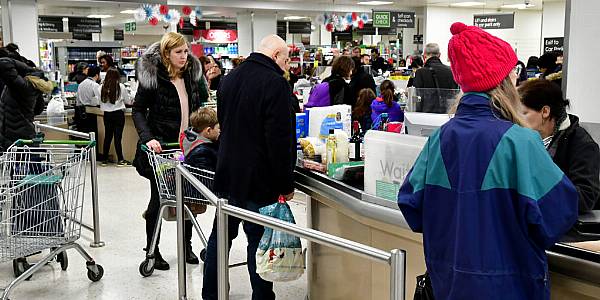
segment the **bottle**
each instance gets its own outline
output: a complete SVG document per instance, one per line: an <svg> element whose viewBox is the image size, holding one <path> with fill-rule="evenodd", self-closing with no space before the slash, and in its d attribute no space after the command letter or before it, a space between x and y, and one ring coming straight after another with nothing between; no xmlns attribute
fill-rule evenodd
<svg viewBox="0 0 600 300"><path fill-rule="evenodd" d="M377 129L380 131L386 131L387 127L387 124L389 121L388 113L382 113L380 117L379 127Z"/></svg>
<svg viewBox="0 0 600 300"><path fill-rule="evenodd" d="M330 129L329 131L329 135L327 139L326 146L326 162L327 164L331 164L336 162L336 137L335 139L334 129Z"/></svg>
<svg viewBox="0 0 600 300"><path fill-rule="evenodd" d="M341 129L335 129L334 132L335 137L336 141L336 149L335 162L340 163L344 163L349 161L349 137L347 133L343 130Z"/></svg>
<svg viewBox="0 0 600 300"><path fill-rule="evenodd" d="M361 161L361 155L362 151L363 139L361 136L360 129L360 125L358 121L353 121L352 135L350 139L349 156L350 161Z"/></svg>

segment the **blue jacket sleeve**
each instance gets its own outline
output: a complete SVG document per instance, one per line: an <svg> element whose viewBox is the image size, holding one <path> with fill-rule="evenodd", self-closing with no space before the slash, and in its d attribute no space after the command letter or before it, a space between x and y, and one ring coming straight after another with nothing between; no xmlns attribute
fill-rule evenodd
<svg viewBox="0 0 600 300"><path fill-rule="evenodd" d="M398 205L403 214L407 223L414 232L422 232L423 219L422 215L422 211L424 195L424 191L426 180L426 172L430 141L429 139L423 148L411 170L406 177L404 182L401 187L398 196Z"/></svg>
<svg viewBox="0 0 600 300"><path fill-rule="evenodd" d="M538 136L533 136L529 139L527 150L521 147L514 150L517 158L518 190L521 197L527 198L527 208L525 213L530 237L540 247L547 249L557 242L576 222L578 214L578 194L576 188L555 163L551 159Z"/></svg>

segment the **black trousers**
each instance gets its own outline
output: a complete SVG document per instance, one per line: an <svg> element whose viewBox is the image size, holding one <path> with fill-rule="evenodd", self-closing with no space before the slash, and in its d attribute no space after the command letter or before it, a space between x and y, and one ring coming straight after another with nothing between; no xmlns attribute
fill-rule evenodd
<svg viewBox="0 0 600 300"><path fill-rule="evenodd" d="M145 216L146 222L146 232L147 240L146 249L149 249L156 225L159 211L160 207L160 202L158 189L156 183L154 179L150 180L151 192L151 196L146 212ZM184 221L184 233L185 241L187 246L191 247L191 242L193 231L193 223L189 220ZM159 233L155 249L155 253L158 252L159 248L158 246L160 241L160 233Z"/></svg>
<svg viewBox="0 0 600 300"><path fill-rule="evenodd" d="M114 136L115 148L118 160L119 161L123 160L122 142L122 138L125 122L125 113L121 109L116 111L108 112L104 112L104 119L105 135L103 148L104 160L108 160L109 153L111 144Z"/></svg>

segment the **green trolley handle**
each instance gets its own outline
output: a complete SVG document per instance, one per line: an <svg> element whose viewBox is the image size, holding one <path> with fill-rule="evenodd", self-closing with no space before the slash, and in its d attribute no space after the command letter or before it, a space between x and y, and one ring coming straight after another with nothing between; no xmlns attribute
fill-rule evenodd
<svg viewBox="0 0 600 300"><path fill-rule="evenodd" d="M16 146L32 145L36 144L55 145L68 145L85 146L91 148L96 146L96 141L78 140L60 140L26 139L20 139L15 142Z"/></svg>

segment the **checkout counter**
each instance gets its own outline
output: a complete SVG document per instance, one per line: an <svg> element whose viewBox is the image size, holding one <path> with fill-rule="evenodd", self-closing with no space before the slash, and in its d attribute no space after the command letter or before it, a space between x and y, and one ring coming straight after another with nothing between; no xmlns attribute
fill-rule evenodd
<svg viewBox="0 0 600 300"><path fill-rule="evenodd" d="M139 137L133 122L131 107L125 110L125 126L123 131L122 144L124 159L130 162L132 162L135 156L137 144ZM104 154L103 146L105 134L104 129L104 112L98 107L86 107L86 112L97 116L98 135L97 137L99 153ZM117 160L117 158L114 146L114 139L109 152L110 157L113 162Z"/></svg>
<svg viewBox="0 0 600 300"><path fill-rule="evenodd" d="M308 196L307 207L307 225L311 228L335 235L387 251L396 248L406 251L406 290L405 299L412 299L416 283L416 276L423 274L426 269L424 259L422 239L421 234L413 233L408 226L394 200L384 193L386 187L377 186L375 193L366 181L364 186L355 184L351 185L299 166L295 170L296 188ZM363 258L316 244L310 244L307 263L309 291L310 299L344 299L377 300L388 299L389 283L389 267ZM551 277L551 299L600 299L600 236L597 241L569 244L559 243L547 252ZM414 136L397 135L384 138L388 140L412 139L405 155L391 157L398 160L393 172L397 174L388 179L393 183L401 185L404 177L416 159L419 142ZM425 123L421 128L416 124L423 115L419 114L411 117L407 112L407 124L413 133L426 135L440 120L434 121L435 125ZM367 144L367 159L365 167L365 178L370 176L368 153L370 148ZM447 118L447 115L437 115L432 118ZM426 138L421 138L423 145Z"/></svg>

